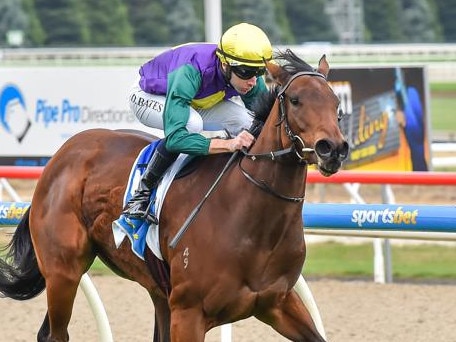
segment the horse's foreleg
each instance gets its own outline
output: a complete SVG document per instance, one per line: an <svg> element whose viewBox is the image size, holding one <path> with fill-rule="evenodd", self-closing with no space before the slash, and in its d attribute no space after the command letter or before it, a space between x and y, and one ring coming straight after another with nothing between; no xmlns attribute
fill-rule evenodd
<svg viewBox="0 0 456 342"><path fill-rule="evenodd" d="M154 342L170 342L170 312L167 299L158 296L153 298L154 303L155 315L154 338Z"/></svg>
<svg viewBox="0 0 456 342"><path fill-rule="evenodd" d="M205 334L205 323L201 311L197 309L189 309L185 310L173 310L171 313L171 342L186 342L190 341L195 342L204 342Z"/></svg>
<svg viewBox="0 0 456 342"><path fill-rule="evenodd" d="M279 305L256 317L260 320L272 326L277 332L293 341L312 342L324 342L325 340L318 332L310 314L300 298L295 291L290 291Z"/></svg>

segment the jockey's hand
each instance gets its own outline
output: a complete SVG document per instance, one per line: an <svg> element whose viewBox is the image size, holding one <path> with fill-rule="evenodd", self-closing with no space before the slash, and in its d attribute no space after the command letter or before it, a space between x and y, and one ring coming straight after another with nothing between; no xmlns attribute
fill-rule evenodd
<svg viewBox="0 0 456 342"><path fill-rule="evenodd" d="M248 148L251 146L255 139L253 135L247 131L243 130L235 138L229 139L211 139L209 150L209 154L222 153L230 152L234 152L243 148Z"/></svg>
<svg viewBox="0 0 456 342"><path fill-rule="evenodd" d="M247 148L248 149L253 143L255 139L253 135L247 131L243 129L235 138L228 140L230 141L229 148L231 152L234 152L243 148Z"/></svg>

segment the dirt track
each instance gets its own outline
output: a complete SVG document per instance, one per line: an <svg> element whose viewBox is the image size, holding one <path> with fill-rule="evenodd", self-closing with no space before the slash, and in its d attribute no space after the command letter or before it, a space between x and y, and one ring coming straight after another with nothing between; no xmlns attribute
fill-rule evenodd
<svg viewBox="0 0 456 342"><path fill-rule="evenodd" d="M396 284L376 284L371 281L353 281L316 280L308 282L317 303L325 325L328 341L338 342L425 342L456 341L454 330L456 323L456 285ZM152 341L152 327L153 307L146 293L136 284L114 276L97 276L92 278L104 303L112 328L114 341ZM36 332L40 327L45 311L45 296L41 294L38 298L25 302L17 302L7 299L0 299L1 324L0 341L7 342L36 341ZM92 313L81 291L79 291L70 328L70 341L97 341L99 337ZM232 342L260 342L286 341L270 328L254 319L250 319L236 323L232 328ZM213 342L220 341L220 327L208 333L206 341Z"/></svg>

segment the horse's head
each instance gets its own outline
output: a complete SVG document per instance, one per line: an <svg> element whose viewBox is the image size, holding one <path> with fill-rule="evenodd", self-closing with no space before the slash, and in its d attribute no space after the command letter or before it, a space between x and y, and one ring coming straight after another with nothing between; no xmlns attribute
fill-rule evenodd
<svg viewBox="0 0 456 342"><path fill-rule="evenodd" d="M282 65L268 62L267 68L270 75L280 86L277 97L279 116L283 133L281 137L283 146L293 146L299 159L310 164L316 164L321 174L328 176L337 172L348 155L349 147L342 134L339 127L339 100L329 85L326 80L329 70L329 66L324 55L320 60L317 70L315 70L297 57L289 49L284 53L279 53L276 58L277 62L284 61Z"/></svg>

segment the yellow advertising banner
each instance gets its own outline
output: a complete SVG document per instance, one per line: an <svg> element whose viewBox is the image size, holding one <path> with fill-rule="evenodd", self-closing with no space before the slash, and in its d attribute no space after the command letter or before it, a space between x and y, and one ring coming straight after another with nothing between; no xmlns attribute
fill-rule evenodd
<svg viewBox="0 0 456 342"><path fill-rule="evenodd" d="M424 67L388 67L384 68L344 68L331 70L329 77L330 84L341 100L341 108L345 114L340 124L343 131L351 148L349 158L344 164L345 169L385 171L425 171L429 170L430 150L430 143L428 137L429 121L428 104L425 71Z"/></svg>

